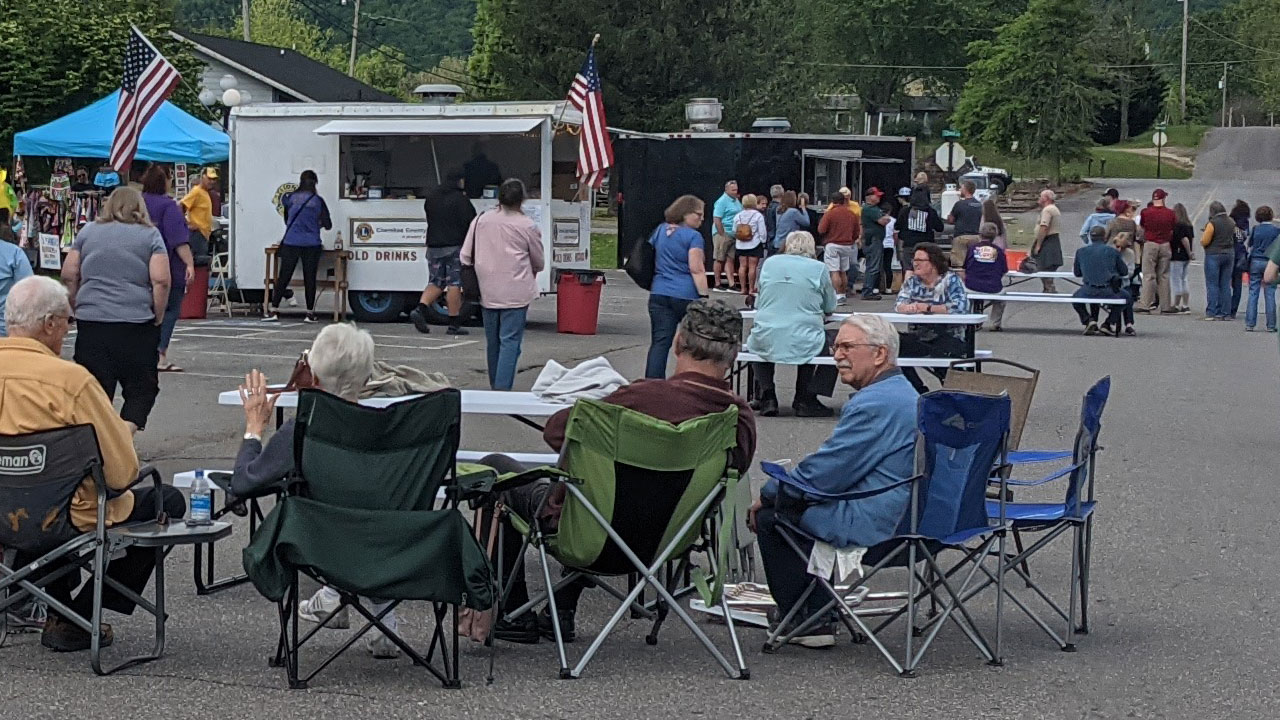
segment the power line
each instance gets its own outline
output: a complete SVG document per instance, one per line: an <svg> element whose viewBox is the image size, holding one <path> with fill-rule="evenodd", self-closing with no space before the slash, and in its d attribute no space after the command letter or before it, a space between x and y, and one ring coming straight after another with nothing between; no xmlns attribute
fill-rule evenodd
<svg viewBox="0 0 1280 720"><path fill-rule="evenodd" d="M1220 38L1225 39L1237 45L1255 52L1267 54L1280 57L1280 53L1270 50L1255 47L1248 45L1220 32L1214 30L1198 20L1192 18L1192 21Z"/></svg>

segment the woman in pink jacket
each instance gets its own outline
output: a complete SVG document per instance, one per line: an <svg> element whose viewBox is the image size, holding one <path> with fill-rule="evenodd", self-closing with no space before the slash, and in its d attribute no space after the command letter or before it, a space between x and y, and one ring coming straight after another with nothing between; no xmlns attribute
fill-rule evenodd
<svg viewBox="0 0 1280 720"><path fill-rule="evenodd" d="M472 221L460 255L462 264L474 266L480 288L483 319L487 345L487 364L491 388L495 390L512 390L529 304L539 295L535 275L544 269L544 255L541 234L534 222L521 211L526 192L522 181L509 179L500 186L498 195L499 207L477 217Z"/></svg>

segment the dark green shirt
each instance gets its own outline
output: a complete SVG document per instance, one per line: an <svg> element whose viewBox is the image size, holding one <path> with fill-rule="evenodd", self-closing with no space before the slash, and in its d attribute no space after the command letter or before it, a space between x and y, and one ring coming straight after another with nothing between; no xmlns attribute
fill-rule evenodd
<svg viewBox="0 0 1280 720"><path fill-rule="evenodd" d="M885 238L885 227L879 223L884 214L877 204L865 203L862 206L862 242L865 247L879 247Z"/></svg>

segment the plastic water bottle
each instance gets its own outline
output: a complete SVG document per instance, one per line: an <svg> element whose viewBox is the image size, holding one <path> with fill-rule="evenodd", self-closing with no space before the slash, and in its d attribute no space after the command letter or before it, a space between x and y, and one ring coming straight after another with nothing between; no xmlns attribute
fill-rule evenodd
<svg viewBox="0 0 1280 720"><path fill-rule="evenodd" d="M187 525L208 525L212 523L212 499L210 486L203 469L196 469L195 478L192 488L188 521Z"/></svg>

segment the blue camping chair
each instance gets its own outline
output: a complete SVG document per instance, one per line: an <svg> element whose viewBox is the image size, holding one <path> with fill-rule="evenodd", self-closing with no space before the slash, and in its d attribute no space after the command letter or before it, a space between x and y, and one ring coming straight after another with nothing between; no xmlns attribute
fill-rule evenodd
<svg viewBox="0 0 1280 720"><path fill-rule="evenodd" d="M970 595L980 592L1009 571L1017 573L1029 589L1067 624L1066 636L1062 637L1005 583L1003 592L1065 652L1075 651L1074 634L1088 634L1088 617L1087 612L1091 561L1093 516L1096 506L1094 490L1101 417L1109 396L1111 380L1108 375L1095 383L1086 394L1082 404L1081 419L1073 450L1064 452L1032 452L1011 454L1010 459L1014 466L1043 463L1070 458L1070 464L1040 479L1034 480L1007 480L1009 486L1027 487L1043 485L1063 478L1067 479L1065 498L1061 503L999 503L988 500L987 511L989 519L1007 518L1016 533L1041 535L1036 542L1013 556L1005 556L1004 566L994 574L984 568L987 578L983 584L970 591ZM1069 530L1072 531L1072 560L1069 608L1065 611L1031 579L1025 565L1031 557ZM1075 624L1078 596L1080 624Z"/></svg>
<svg viewBox="0 0 1280 720"><path fill-rule="evenodd" d="M854 607L865 595L865 590L853 588L843 593L835 588L839 578L812 577L800 600L771 631L764 648L769 653L821 622L835 609L855 640L868 639L902 677L913 677L923 656L947 620L954 622L992 665L1002 663L999 615L1003 607L998 596L995 643L990 643L976 625L964 603L982 560L996 545L1003 558L1008 526L1000 516L992 523L987 516L986 491L991 468L1004 465L1012 409L1009 397L943 390L921 395L917 420L924 462L919 475L877 490L830 496L798 483L787 475L778 475L781 493L803 494L810 502L867 498L907 484L911 489L911 501L894 538L869 549L862 562L871 565L860 582L865 585L885 567L908 567L906 602L873 628ZM795 523L782 518L779 523L780 534L793 550L806 559L814 538ZM904 614L906 618L905 647L900 660L880 639L887 628ZM819 590L831 598L821 610L801 622L795 622L809 595ZM916 605L926 599L942 609L923 625L917 623ZM964 558L945 571L937 559L942 550L963 551ZM1002 586L1003 565L996 570L995 582ZM996 504L1003 508L1004 484Z"/></svg>

